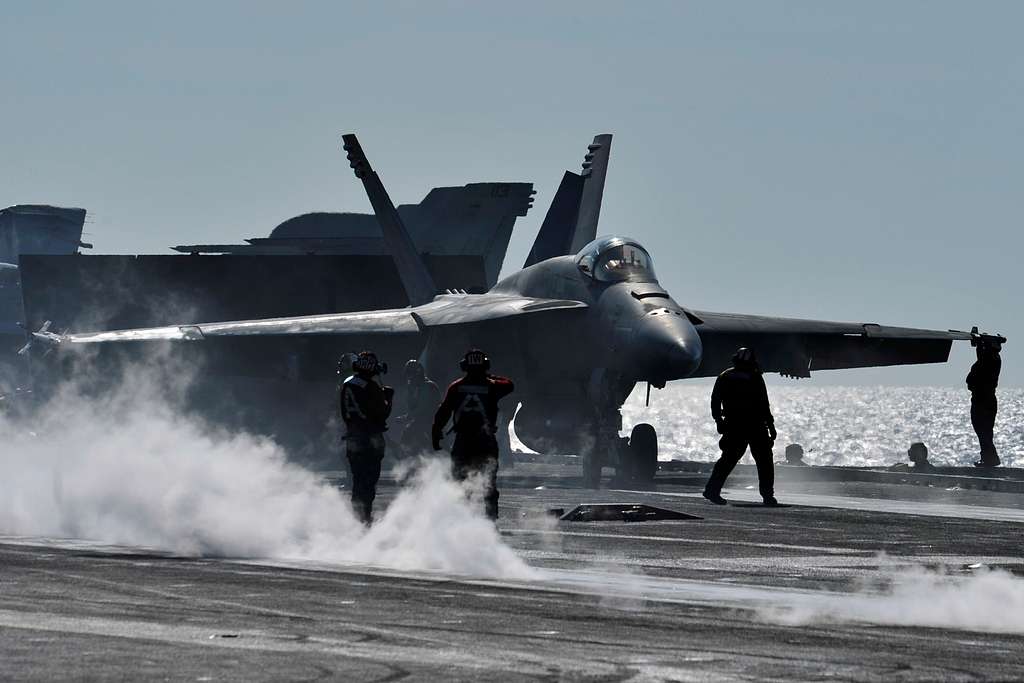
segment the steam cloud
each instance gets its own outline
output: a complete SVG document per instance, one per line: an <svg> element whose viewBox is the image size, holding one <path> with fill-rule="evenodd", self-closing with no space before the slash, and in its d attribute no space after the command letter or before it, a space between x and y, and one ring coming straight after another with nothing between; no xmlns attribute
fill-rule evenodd
<svg viewBox="0 0 1024 683"><path fill-rule="evenodd" d="M272 441L246 434L227 433L186 414L175 405L184 381L169 384L167 372L136 372L116 390L99 398L87 398L70 386L40 410L28 424L0 417L0 437L5 445L0 460L0 533L10 535L66 537L157 548L185 555L318 560L333 563L364 563L404 570L420 570L505 578L531 578L535 573L501 541L497 532L438 462L423 464L369 531L353 516L347 494L323 483L317 475L291 463Z"/></svg>
<svg viewBox="0 0 1024 683"><path fill-rule="evenodd" d="M933 627L997 633L1024 633L1024 581L1003 570L984 570L964 578L937 571L914 568L893 574L888 578L886 587L880 591L864 587L858 592L847 594L824 593L796 604L763 607L759 614L768 621L790 625L843 622L859 622L883 625Z"/></svg>

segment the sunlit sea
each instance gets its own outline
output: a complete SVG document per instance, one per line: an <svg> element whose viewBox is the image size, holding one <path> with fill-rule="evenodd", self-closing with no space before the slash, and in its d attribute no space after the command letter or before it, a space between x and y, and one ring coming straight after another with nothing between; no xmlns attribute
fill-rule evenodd
<svg viewBox="0 0 1024 683"><path fill-rule="evenodd" d="M949 388L905 387L768 386L779 437L776 446L776 459L781 461L786 443L803 444L807 463L822 465L887 465L907 461L906 452L911 442L922 441L929 447L929 461L939 465L968 466L978 458L978 444L969 419L970 395L965 390ZM717 434L709 413L710 384L678 383L660 391L652 390L651 407L644 407L645 387L638 387L622 409L625 427L641 422L651 422L659 432L660 458L708 461L718 458ZM999 390L999 413L996 424L995 442L1004 466L1024 467L1024 389Z"/></svg>

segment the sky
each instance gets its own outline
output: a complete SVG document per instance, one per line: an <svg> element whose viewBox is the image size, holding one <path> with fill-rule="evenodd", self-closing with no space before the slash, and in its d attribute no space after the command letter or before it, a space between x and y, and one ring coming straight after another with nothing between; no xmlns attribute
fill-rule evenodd
<svg viewBox="0 0 1024 683"><path fill-rule="evenodd" d="M660 281L680 303L691 308L948 329L975 326L1007 335L1002 385L1024 387L1024 365L1014 343L1023 340L1021 194L1024 121L1024 4L1013 2L479 2L25 2L5 0L0 45L0 205L43 203L88 208L87 234L97 253L167 253L171 244L231 242L266 234L281 221L307 211L371 210L340 149L340 134L355 131L397 204L419 201L431 187L487 181L534 181L536 208L517 224L506 259L506 274L522 264L564 169L577 170L586 146L597 132L615 134L599 233L632 235L652 251ZM961 386L973 354L961 343L945 365L820 373L810 383Z"/></svg>

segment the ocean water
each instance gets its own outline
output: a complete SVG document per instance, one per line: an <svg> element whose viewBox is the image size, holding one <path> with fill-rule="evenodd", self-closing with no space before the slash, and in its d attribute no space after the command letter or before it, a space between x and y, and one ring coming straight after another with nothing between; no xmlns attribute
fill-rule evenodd
<svg viewBox="0 0 1024 683"><path fill-rule="evenodd" d="M977 459L978 445L969 417L970 397L966 391L957 388L804 386L798 384L768 387L779 436L776 445L776 460L782 460L785 444L800 443L805 448L805 461L818 465L888 465L907 461L906 452L912 442L921 441L929 447L929 460L937 465L968 466ZM646 386L639 386L623 407L623 422L627 428L642 421L654 424L659 434L660 458L711 461L718 457L717 437L709 406L711 384L680 382L652 392L650 408L644 406ZM1000 409L996 424L995 442L1004 466L1024 467L1024 389L999 390Z"/></svg>

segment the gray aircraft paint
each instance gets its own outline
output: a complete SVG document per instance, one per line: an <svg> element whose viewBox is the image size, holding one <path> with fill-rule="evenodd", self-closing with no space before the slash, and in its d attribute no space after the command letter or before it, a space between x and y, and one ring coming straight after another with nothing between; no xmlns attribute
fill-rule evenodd
<svg viewBox="0 0 1024 683"><path fill-rule="evenodd" d="M879 326L872 323L840 323L697 311L682 307L656 282L646 251L633 239L615 237L595 240L575 255L555 256L520 270L481 295L447 294L411 308L274 319L173 326L151 329L36 336L43 340L65 345L161 339L197 341L205 338L286 335L329 335L340 338L369 335L419 334L423 342L422 359L434 377L444 380L454 376L455 360L469 345L485 348L491 355L495 371L515 377L521 408L516 420L517 436L532 449L571 452L613 450L622 421L618 409L638 381L660 385L673 380L719 373L738 344L756 347L766 371L807 376L811 370L945 362L953 340L970 340L968 333ZM612 256L624 248L647 267L634 269L622 279L602 279L602 268L611 273ZM392 204L371 196L384 231L403 231ZM408 239L388 241L406 253L393 255L400 268L419 261ZM416 273L406 272L402 282L416 282ZM382 185L367 189L387 196ZM579 220L569 228L579 238Z"/></svg>

